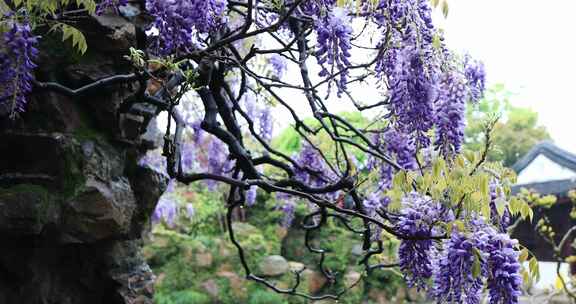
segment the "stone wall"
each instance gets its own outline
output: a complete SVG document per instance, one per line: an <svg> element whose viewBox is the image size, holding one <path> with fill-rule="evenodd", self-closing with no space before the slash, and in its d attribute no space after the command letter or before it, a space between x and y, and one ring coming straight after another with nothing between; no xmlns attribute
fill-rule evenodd
<svg viewBox="0 0 576 304"><path fill-rule="evenodd" d="M0 303L44 304L49 303L67 304L126 303L152 303L154 275L141 255L141 237L149 222L148 218L166 185L165 178L150 170L136 166L137 159L150 145L144 145L138 136L147 126L143 125L144 117L117 114L119 106L126 94L137 88L115 86L102 89L83 97L70 98L51 92L34 92L30 99L27 111L14 121L0 117ZM87 34L89 50L85 56L76 55L68 45L63 45L58 36L44 35L37 77L41 81L56 81L71 87L78 87L102 77L131 71L123 57L131 46L138 47L138 38L143 36L141 28L119 16L88 17L77 25Z"/></svg>

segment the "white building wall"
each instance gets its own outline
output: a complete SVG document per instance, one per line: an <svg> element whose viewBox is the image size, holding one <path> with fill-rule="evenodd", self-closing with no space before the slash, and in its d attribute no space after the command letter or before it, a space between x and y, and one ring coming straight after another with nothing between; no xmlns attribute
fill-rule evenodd
<svg viewBox="0 0 576 304"><path fill-rule="evenodd" d="M567 179L576 179L576 172L571 170L556 163L541 153L525 168L518 174L517 184L525 184L542 182Z"/></svg>

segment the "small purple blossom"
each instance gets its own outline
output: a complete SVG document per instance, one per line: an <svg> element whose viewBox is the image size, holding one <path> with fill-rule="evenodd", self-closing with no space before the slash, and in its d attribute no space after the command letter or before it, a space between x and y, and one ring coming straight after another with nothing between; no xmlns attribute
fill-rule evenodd
<svg viewBox="0 0 576 304"><path fill-rule="evenodd" d="M270 107L266 107L260 112L259 123L259 134L262 138L265 141L269 142L272 138L273 126L273 122Z"/></svg>
<svg viewBox="0 0 576 304"><path fill-rule="evenodd" d="M488 265L490 265L487 285L489 292L489 304L514 304L518 303L518 298L521 294L522 279L520 275L520 265L518 261L518 251L514 249L515 241L511 240L507 234L501 233L494 235L485 249L488 253Z"/></svg>
<svg viewBox="0 0 576 304"><path fill-rule="evenodd" d="M194 170L196 161L195 144L192 142L186 142L181 145L181 164L183 172L190 172Z"/></svg>
<svg viewBox="0 0 576 304"><path fill-rule="evenodd" d="M182 204L180 199L176 191L177 183L175 179L171 179L166 190L160 198L152 215L151 221L155 225L163 222L168 228L173 228L177 225L178 221L181 217L185 217L189 219L193 218L195 214L195 210L193 204L190 203Z"/></svg>
<svg viewBox="0 0 576 304"><path fill-rule="evenodd" d="M363 204L366 214L372 217L377 218L381 218L376 211L382 210L386 210L390 201L390 197L384 196L379 192L372 192L364 199ZM382 228L379 226L371 224L371 240L376 241L380 239L382 231Z"/></svg>
<svg viewBox="0 0 576 304"><path fill-rule="evenodd" d="M471 101L475 102L482 98L485 87L485 71L484 66L482 62L477 60L473 60L470 56L466 56L464 60L464 73L471 91Z"/></svg>
<svg viewBox="0 0 576 304"><path fill-rule="evenodd" d="M138 164L139 166L151 169L167 177L168 175L166 168L166 159L161 155L159 151L149 151L139 159Z"/></svg>
<svg viewBox="0 0 576 304"><path fill-rule="evenodd" d="M246 202L247 206L253 206L256 202L257 193L257 189L255 186L251 186L246 192Z"/></svg>
<svg viewBox="0 0 576 304"><path fill-rule="evenodd" d="M152 215L152 223L157 224L163 221L169 227L174 227L179 213L178 203L174 194L176 184L176 180L170 180L166 190L160 198Z"/></svg>
<svg viewBox="0 0 576 304"><path fill-rule="evenodd" d="M268 60L270 65L271 65L274 76L280 79L285 73L287 69L286 59L284 59L281 55L277 54L273 54Z"/></svg>
<svg viewBox="0 0 576 304"><path fill-rule="evenodd" d="M381 0L378 4L374 14L378 24L384 28L391 27L391 31L379 44L387 48L376 63L376 75L382 79L387 84L388 90L390 117L394 117L398 129L402 132L414 136L418 145L426 148L430 142L426 134L434 125L434 103L437 93L440 72L437 53L433 45L435 30L431 20L431 9L427 1L413 0Z"/></svg>
<svg viewBox="0 0 576 304"><path fill-rule="evenodd" d="M434 102L437 92L437 80L436 75L432 74L434 70L427 67L419 50L409 45L404 47L388 50L379 66L377 66L377 71L380 70L387 75L388 83L390 88L388 92L390 116L396 118L397 129L405 133L416 137L418 143L424 147L428 146L429 140L426 134L433 126L434 120Z"/></svg>
<svg viewBox="0 0 576 304"><path fill-rule="evenodd" d="M312 145L305 141L297 157L297 160L301 168L294 168L295 178L299 181L313 187L319 187L328 184L333 176L330 175L331 171L320 154Z"/></svg>
<svg viewBox="0 0 576 304"><path fill-rule="evenodd" d="M185 207L186 212L186 216L189 218L193 218L195 214L195 209L192 203L187 203Z"/></svg>
<svg viewBox="0 0 576 304"><path fill-rule="evenodd" d="M282 213L283 212L284 216L281 223L281 226L287 228L291 226L295 216L295 205L296 205L294 201L290 199L291 200L285 200L281 208Z"/></svg>

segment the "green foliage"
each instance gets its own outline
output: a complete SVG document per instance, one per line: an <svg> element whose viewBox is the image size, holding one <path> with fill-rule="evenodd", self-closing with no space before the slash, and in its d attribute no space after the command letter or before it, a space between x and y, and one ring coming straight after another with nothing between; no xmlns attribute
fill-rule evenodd
<svg viewBox="0 0 576 304"><path fill-rule="evenodd" d="M554 205L557 201L557 197L553 195L547 195L543 196L536 192L528 190L529 189L522 188L515 198L520 199L530 204L533 207L540 207L548 209Z"/></svg>
<svg viewBox="0 0 576 304"><path fill-rule="evenodd" d="M175 231L167 230L160 226L155 227L152 240L145 246L144 255L156 274L161 278L156 288L155 302L165 304L188 303L284 303L301 304L307 302L297 297L286 297L269 290L265 286L244 280L241 283L245 291L238 291L228 279L221 276L222 272L230 271L242 278L244 274L240 266L236 250L229 241L226 232L207 228L210 225L218 225L213 222L205 225L196 225L200 230L194 232L179 228ZM290 229L287 236L278 225L282 218L282 212L275 210L277 203L272 195L261 193L255 206L245 209L247 222L235 221L234 226L237 238L245 249L250 267L257 271L258 262L268 255L281 254L289 260L304 263L308 269L315 270L319 256L307 254L304 244L303 230ZM352 242L352 234L338 221L330 218L328 227L313 234L312 243L327 250L325 266L337 275L337 284L325 286L322 292L336 293L344 288L344 275L351 270L362 271L351 254L353 245L360 242ZM362 285L369 286L392 297L403 284L402 275L395 271L386 270L375 272L373 276L365 277L358 287L347 293L340 299L339 303L359 303L367 297L366 290ZM197 214L209 214L215 211L211 207L221 204L221 198L204 194L200 191L193 198ZM370 263L390 262L397 249L397 240L390 238L384 241L384 253L373 257ZM218 285L218 300L208 296L202 284L211 279ZM213 257L212 265L203 267L197 264L197 255L208 253ZM294 282L294 276L289 272L277 279L279 286L291 286ZM306 212L305 204L299 204L296 211L296 220L301 220ZM308 281L304 279L299 290L308 293ZM360 221L351 223L360 229L362 223ZM201 216L208 221L213 221L210 216Z"/></svg>
<svg viewBox="0 0 576 304"><path fill-rule="evenodd" d="M85 54L88 48L85 36L82 32L75 27L69 24L57 21L50 17L54 16L60 13L66 8L73 6L77 8L84 9L90 14L94 14L96 10L97 4L95 0L11 0L16 10L15 18L22 18L20 9L26 9L25 18L29 20L34 28L38 25L46 25L50 26L50 32L58 31L62 33L62 41L71 40L73 46L80 54ZM3 17L5 13L10 11L4 0L0 0L0 12Z"/></svg>
<svg viewBox="0 0 576 304"><path fill-rule="evenodd" d="M156 294L155 298L155 302L159 304L188 304L192 303L199 304L206 304L213 303L208 295L191 290L185 290L183 291L178 291L173 293L165 294L160 292Z"/></svg>
<svg viewBox="0 0 576 304"><path fill-rule="evenodd" d="M467 117L468 125L465 132L465 148L476 152L484 146L484 132L483 123L490 115L495 115L500 117L500 121L495 124L492 134L493 149L488 153L488 161L502 161L505 167L511 167L516 161L530 150L534 145L543 140L549 140L550 136L545 127L538 125L538 114L531 109L512 106L509 101L512 94L506 90L504 86L500 84L488 89L485 94L485 98L475 105L470 105L467 112Z"/></svg>
<svg viewBox="0 0 576 304"><path fill-rule="evenodd" d="M192 203L195 212L193 218L185 218L180 221L179 229L183 232L193 235L211 235L223 232L223 204L222 193L218 191L210 191L202 185L194 184L186 187L179 187L176 193L181 203Z"/></svg>
<svg viewBox="0 0 576 304"><path fill-rule="evenodd" d="M273 291L267 290L258 289L251 293L248 303L251 304L280 304L287 303L287 301L279 294Z"/></svg>
<svg viewBox="0 0 576 304"><path fill-rule="evenodd" d="M498 163L485 163L483 155L488 151L486 148L476 152L467 151L448 162L439 157L433 158L430 166L422 169L420 175L413 172L400 171L394 175L392 188L388 193L392 201L388 208L392 211L396 211L402 208L402 199L408 192L417 191L425 195L429 195L435 200L440 202L458 213L467 215L477 213L481 214L486 218L490 218L490 198L489 183L491 179L497 178L502 186L502 199L496 201L496 209L502 216L506 207L506 202L510 201L508 208L513 216L518 215L523 219L532 219L533 212L528 203L520 197L511 197L511 186L516 182L516 176L512 170L503 167ZM438 223L445 227L448 234L455 225L462 232L468 225L460 220L449 223Z"/></svg>
<svg viewBox="0 0 576 304"><path fill-rule="evenodd" d="M89 13L94 13L96 9L97 3L93 0L12 0L13 4L18 8L21 7L25 7L29 11L37 11L44 14L55 14L58 10L71 4L75 4L77 7L81 7L87 9Z"/></svg>
<svg viewBox="0 0 576 304"><path fill-rule="evenodd" d="M65 40L71 39L73 48L75 48L82 54L86 53L88 46L85 38L82 32L75 28L71 26L64 23L56 22L49 31L61 31L63 35L62 41L67 41Z"/></svg>

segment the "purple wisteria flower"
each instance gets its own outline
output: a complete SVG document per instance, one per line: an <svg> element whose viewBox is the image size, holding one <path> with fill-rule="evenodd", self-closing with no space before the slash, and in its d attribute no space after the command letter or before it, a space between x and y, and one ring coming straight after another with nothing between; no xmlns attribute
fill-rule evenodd
<svg viewBox="0 0 576 304"><path fill-rule="evenodd" d="M351 55L350 50L352 47L350 40L353 32L351 24L351 19L348 15L348 11L344 8L338 7L334 7L324 16L316 20L315 25L317 36L317 49L315 54L317 58L318 63L322 68L318 76L327 77L332 77L333 74L339 73L339 79L336 83L338 90L338 97L347 89L347 81L349 73L348 68L351 64L349 59Z"/></svg>
<svg viewBox="0 0 576 304"><path fill-rule="evenodd" d="M226 145L221 141L215 137L211 137L208 145L207 158L206 171L212 174L221 175L226 175L227 171L227 167L229 164L228 158L228 154L226 151ZM217 184L217 182L213 180L206 180L205 182L210 190L214 190Z"/></svg>
<svg viewBox="0 0 576 304"><path fill-rule="evenodd" d="M27 101L26 97L32 91L32 82L34 78L33 72L36 67L34 61L38 55L38 51L36 47L38 42L38 37L33 34L29 23L16 23L15 21L0 39L3 43L0 47L0 66L3 68L0 71L0 113L9 114L13 116L24 111Z"/></svg>
<svg viewBox="0 0 576 304"><path fill-rule="evenodd" d="M364 199L363 204L366 214L372 217L376 218L380 218L377 212L379 210L386 210L387 207L390 201L390 197L384 196L380 191L376 191L371 193ZM377 241L381 238L382 228L374 224L371 224L370 228L372 233L371 238L372 241Z"/></svg>
<svg viewBox="0 0 576 304"><path fill-rule="evenodd" d="M482 289L482 278L479 273L477 277L473 276L472 268L476 257L474 251L477 247L476 240L472 238L468 238L458 231L453 231L450 239L445 243L443 255L439 259L437 267L435 271L433 295L437 299L439 303L458 303L475 304L479 303Z"/></svg>
<svg viewBox="0 0 576 304"><path fill-rule="evenodd" d="M155 18L152 27L158 31L155 48L156 52L161 55L166 55L181 51L183 52L190 51L196 47L198 40L195 35L209 33L218 28L225 20L225 12L227 5L227 0L146 0L146 8L149 14Z"/></svg>
<svg viewBox="0 0 576 304"><path fill-rule="evenodd" d="M475 304L480 303L480 297L483 287L482 281L487 280L489 304L513 304L518 303L518 297L521 293L521 287L520 264L518 260L519 253L514 247L517 242L504 233L499 232L481 218L476 218L471 223L472 231L465 233L456 230L452 231L451 239L444 242L443 251L434 270L434 289L431 294L440 302L453 303L466 303ZM475 263L477 268L475 278L473 268Z"/></svg>
<svg viewBox="0 0 576 304"><path fill-rule="evenodd" d="M408 285L422 289L426 287L426 281L433 275L432 258L433 242L430 237L438 234L438 228L434 226L438 221L451 219L451 213L446 211L439 202L433 201L430 197L414 192L405 196L402 201L403 208L395 225L399 233L406 237L415 239L403 239L399 246L398 252L400 268Z"/></svg>
<svg viewBox="0 0 576 304"><path fill-rule="evenodd" d="M516 304L521 293L522 279L520 275L520 265L518 261L518 251L514 249L515 241L510 239L508 235L503 233L498 233L493 236L485 249L488 253L487 263L489 266L489 273L487 282L487 286L489 291L489 304Z"/></svg>
<svg viewBox="0 0 576 304"><path fill-rule="evenodd" d="M268 142L272 139L273 125L273 123L271 111L270 107L265 107L260 111L260 115L258 123L259 123L259 134L262 138L264 140Z"/></svg>
<svg viewBox="0 0 576 304"><path fill-rule="evenodd" d="M310 17L313 16L320 16L321 13L326 11L330 8L334 7L336 3L336 0L314 0L310 1L302 1L297 10L296 15L302 15ZM287 0L285 5L293 5L295 1L293 0Z"/></svg>
<svg viewBox="0 0 576 304"><path fill-rule="evenodd" d="M161 196L151 217L152 224L156 225L163 222L168 228L173 228L178 224L178 220L184 217L190 219L194 217L195 211L193 204L189 203L183 204L176 192L177 183L175 179L171 179L166 190Z"/></svg>
<svg viewBox="0 0 576 304"><path fill-rule="evenodd" d="M139 159L138 164L140 166L151 169L167 177L168 177L166 166L166 160L159 151L149 151Z"/></svg>
<svg viewBox="0 0 576 304"><path fill-rule="evenodd" d="M416 162L415 157L416 153L416 149L414 141L410 136L406 134L401 132L394 128L390 128L384 133L383 140L385 144L386 151L395 156L397 162L403 169L407 170L416 169Z"/></svg>
<svg viewBox="0 0 576 304"><path fill-rule="evenodd" d="M253 186L246 191L246 198L245 198L247 206L252 206L256 203L257 191L257 187Z"/></svg>
<svg viewBox="0 0 576 304"><path fill-rule="evenodd" d="M414 136L418 145L426 148L430 142L426 134L434 125L434 104L437 94L440 71L437 52L433 45L435 30L431 20L431 9L427 1L413 0L381 0L375 11L375 18L382 29L390 28L390 33L384 36L379 45L387 49L378 60L376 66L376 74L387 85L388 91L390 117L394 117L398 129L402 132Z"/></svg>
<svg viewBox="0 0 576 304"><path fill-rule="evenodd" d="M178 203L173 193L175 190L176 184L176 180L170 180L166 190L160 198L152 215L152 223L157 224L164 221L168 227L174 227L179 213Z"/></svg>
<svg viewBox="0 0 576 304"><path fill-rule="evenodd" d="M460 152L464 139L465 117L466 103L469 97L465 79L457 72L450 72L445 74L440 85L441 89L436 104L436 135L435 146L446 157L451 157Z"/></svg>
<svg viewBox="0 0 576 304"><path fill-rule="evenodd" d="M201 128L201 120L199 120L194 122L193 122L191 128L192 126L193 134L193 142L195 146L199 146L202 143L205 131Z"/></svg>
<svg viewBox="0 0 576 304"><path fill-rule="evenodd" d="M419 50L414 48L411 42L409 45L399 48L388 50L377 68L387 75L387 80L390 88L388 92L390 116L395 118L396 128L404 133L413 135L419 144L424 147L429 146L429 140L426 134L434 125L434 104L437 94L437 75L432 74L433 70L428 67L422 57Z"/></svg>
<svg viewBox="0 0 576 304"><path fill-rule="evenodd" d="M190 172L194 171L195 165L197 160L196 157L196 147L195 143L191 142L186 142L181 145L181 164L183 172Z"/></svg>
<svg viewBox="0 0 576 304"><path fill-rule="evenodd" d="M285 228L289 228L291 226L295 216L295 209L296 203L291 199L284 201L282 206L281 209L282 213L283 212L284 216L281 223L281 226Z"/></svg>
<svg viewBox="0 0 576 304"><path fill-rule="evenodd" d="M333 177L331 173L332 173L325 161L314 147L307 142L304 142L302 147L296 159L297 159L298 163L303 168L294 168L295 178L299 181L313 187L320 187L327 184Z"/></svg>
<svg viewBox="0 0 576 304"><path fill-rule="evenodd" d="M274 76L280 79L285 73L287 69L287 65L286 60L285 58L278 54L273 54L268 60L269 64L271 65Z"/></svg>
<svg viewBox="0 0 576 304"><path fill-rule="evenodd" d="M485 71L483 63L477 60L473 60L470 56L465 56L464 63L464 72L470 88L471 92L471 101L475 102L483 97L483 93L485 89Z"/></svg>

